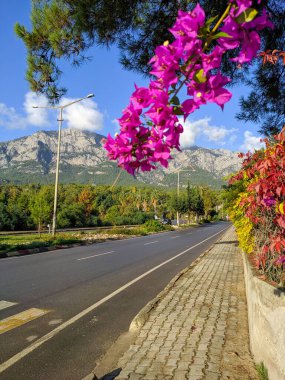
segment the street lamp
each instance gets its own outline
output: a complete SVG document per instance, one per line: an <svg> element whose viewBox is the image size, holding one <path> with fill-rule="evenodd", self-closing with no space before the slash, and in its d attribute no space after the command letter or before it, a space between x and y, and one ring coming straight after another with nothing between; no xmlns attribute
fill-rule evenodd
<svg viewBox="0 0 285 380"><path fill-rule="evenodd" d="M61 106L33 106L33 108L55 109L60 109L58 123L59 121L58 128L58 134L57 155L56 171L55 184L54 205L53 215L52 228L52 235L54 238L56 230L57 210L58 185L59 169L60 154L61 134L61 130L63 118L62 119L63 109L65 108L76 103L88 98L94 97L94 94L91 93L84 97L71 102Z"/></svg>
<svg viewBox="0 0 285 380"><path fill-rule="evenodd" d="M180 172L185 171L185 172L196 171L195 169L182 169L177 171L178 175L177 182L177 201L179 201L180 185ZM179 217L179 212L177 209L177 226L181 225L180 224Z"/></svg>

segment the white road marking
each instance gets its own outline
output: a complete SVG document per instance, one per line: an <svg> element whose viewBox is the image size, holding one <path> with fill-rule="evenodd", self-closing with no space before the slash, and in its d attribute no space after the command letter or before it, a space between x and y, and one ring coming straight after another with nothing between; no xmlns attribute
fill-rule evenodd
<svg viewBox="0 0 285 380"><path fill-rule="evenodd" d="M48 324L49 325L51 326L60 324L63 320L61 319L56 319L49 321Z"/></svg>
<svg viewBox="0 0 285 380"><path fill-rule="evenodd" d="M179 236L173 236L175 237L171 237L171 239L175 239L181 237Z"/></svg>
<svg viewBox="0 0 285 380"><path fill-rule="evenodd" d="M146 243L143 245L155 244L153 243L158 243L160 241L153 241L151 242Z"/></svg>
<svg viewBox="0 0 285 380"><path fill-rule="evenodd" d="M103 253L90 256L78 259L76 260L79 261L84 260L100 256L110 254L116 252L114 251L111 251Z"/></svg>
<svg viewBox="0 0 285 380"><path fill-rule="evenodd" d="M28 337L25 339L29 342L33 342L32 341L38 338L38 335L33 335Z"/></svg>
<svg viewBox="0 0 285 380"><path fill-rule="evenodd" d="M24 357L39 347L44 343L51 339L61 331L76 322L83 317L100 306L126 289L143 278L165 265L188 252L219 234L229 228L229 227L224 228L224 229L205 239L199 243L185 250L180 253L156 266L139 276L124 285L100 300L79 313L51 331L47 334L43 336L26 348L9 359L5 362L0 365L0 373L1 373Z"/></svg>
<svg viewBox="0 0 285 380"><path fill-rule="evenodd" d="M17 303L7 301L3 300L1 300L0 303L0 310L2 310L17 304Z"/></svg>
<svg viewBox="0 0 285 380"><path fill-rule="evenodd" d="M189 232L189 233L186 234L189 235L193 234L193 232Z"/></svg>

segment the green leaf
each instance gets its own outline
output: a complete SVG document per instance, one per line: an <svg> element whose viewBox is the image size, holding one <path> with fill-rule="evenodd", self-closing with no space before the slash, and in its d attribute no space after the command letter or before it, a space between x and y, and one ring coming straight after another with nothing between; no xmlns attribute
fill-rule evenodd
<svg viewBox="0 0 285 380"><path fill-rule="evenodd" d="M215 17L211 17L206 21L205 25L206 31L210 32L210 27L212 23L216 20L218 16L213 16Z"/></svg>
<svg viewBox="0 0 285 380"><path fill-rule="evenodd" d="M219 15L215 15L217 16L211 17L206 21L206 25L208 25L212 24L212 22L216 20L218 16Z"/></svg>
<svg viewBox="0 0 285 380"><path fill-rule="evenodd" d="M252 8L248 8L248 9L241 13L236 19L237 23L242 24L240 23L248 22L252 21L256 16L258 13L258 11L256 9Z"/></svg>
<svg viewBox="0 0 285 380"><path fill-rule="evenodd" d="M217 33L211 37L211 39L215 39L223 37L226 38L231 38L233 37L228 34L224 32L219 32Z"/></svg>
<svg viewBox="0 0 285 380"><path fill-rule="evenodd" d="M174 114L179 116L184 115L184 113L180 107L174 107L173 112L174 110Z"/></svg>
<svg viewBox="0 0 285 380"><path fill-rule="evenodd" d="M178 105L176 106L180 105L180 102L178 97L177 96L173 96L175 97L171 98L171 104Z"/></svg>
<svg viewBox="0 0 285 380"><path fill-rule="evenodd" d="M194 80L197 82L195 83L202 83L206 82L207 79L205 75L204 77L204 71L205 70L201 69L197 71L196 72L194 76Z"/></svg>

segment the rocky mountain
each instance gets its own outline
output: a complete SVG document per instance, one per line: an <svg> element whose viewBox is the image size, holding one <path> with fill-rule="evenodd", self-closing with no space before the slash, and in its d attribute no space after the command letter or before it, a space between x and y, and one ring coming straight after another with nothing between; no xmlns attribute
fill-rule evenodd
<svg viewBox="0 0 285 380"><path fill-rule="evenodd" d="M189 149L174 153L168 169L160 168L150 173L141 174L134 178L123 171L118 182L119 185L128 184L146 184L173 187L177 185L177 171L181 169L180 176L181 186L186 186L188 179L194 184L206 184L216 188L221 186L224 182L223 178L229 174L239 169L241 160L237 157L237 153L222 149L212 150L195 146ZM53 183L56 164L57 140L57 131L40 131L32 135L6 142L0 143L0 182L27 183L35 182L42 183ZM74 129L63 129L62 134L60 172L60 183L79 183L112 184L120 170L115 163L108 160L105 151L102 146L102 140L104 136L96 133Z"/></svg>

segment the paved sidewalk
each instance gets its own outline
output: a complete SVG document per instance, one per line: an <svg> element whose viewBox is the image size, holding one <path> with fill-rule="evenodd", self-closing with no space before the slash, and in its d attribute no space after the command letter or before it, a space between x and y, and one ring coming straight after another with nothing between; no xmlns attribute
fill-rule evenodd
<svg viewBox="0 0 285 380"><path fill-rule="evenodd" d="M208 253L178 279L151 312L145 323L140 329L136 339L119 361L117 367L123 369L115 380L186 380L202 380L231 379L241 380L258 378L254 366L249 350L249 343L247 319L247 308L246 304L242 257L237 245L234 229L230 228Z"/></svg>

